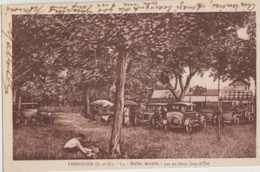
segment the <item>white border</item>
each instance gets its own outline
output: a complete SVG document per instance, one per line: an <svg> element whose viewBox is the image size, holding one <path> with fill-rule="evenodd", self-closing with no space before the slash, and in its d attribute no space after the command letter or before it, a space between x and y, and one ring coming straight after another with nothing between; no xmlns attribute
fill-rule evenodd
<svg viewBox="0 0 260 172"><path fill-rule="evenodd" d="M67 0L23 0L1 0L0 5L5 4L28 4L45 3L43 4L50 3L62 3L81 2L114 2L113 0L79 0L77 1ZM210 171L215 172L220 171L241 172L249 171L252 172L260 171L260 167L226 167L222 168L201 168L191 169L187 168L183 169L177 168L179 169L173 169L176 171L186 172L191 171L198 172L202 172L210 170ZM164 172L172 171L172 169L161 169L151 170L151 169L148 171L166 171ZM0 147L1 153L2 151L2 133L1 131L0 138ZM1 115L0 122L0 126L2 132L2 117ZM2 111L2 101L3 99L1 98L0 102L1 106L1 113L3 116ZM127 1L121 0L116 0L115 2L125 2ZM2 72L2 59L1 57L1 62L0 71ZM145 170L134 170L137 171L144 172L148 170L149 169ZM1 74L1 78L0 83L2 87L2 73ZM121 170L127 172L134 171L132 170ZM2 97L2 91L0 93L0 97ZM0 166L2 166L2 160L0 163ZM0 20L0 24L1 26L1 21L2 17ZM2 159L2 153L1 155L1 161ZM116 171L114 170L108 170L111 171ZM2 50L1 52L1 56L2 56ZM257 35L259 35L259 30L258 33ZM260 147L256 148L259 149L259 148ZM1 13L1 8L0 11ZM1 33L1 35L0 38L2 35Z"/></svg>

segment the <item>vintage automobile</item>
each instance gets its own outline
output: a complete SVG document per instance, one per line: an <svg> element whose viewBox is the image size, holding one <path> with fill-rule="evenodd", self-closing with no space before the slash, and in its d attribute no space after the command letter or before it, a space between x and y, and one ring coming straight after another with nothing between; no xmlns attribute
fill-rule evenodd
<svg viewBox="0 0 260 172"><path fill-rule="evenodd" d="M194 104L185 102L174 102L176 103L171 103L167 105L166 122L164 121L163 123L166 130L170 128L185 128L187 133L189 134L191 133L193 128L196 127L200 127L201 129L205 128L207 123L205 117L199 113L195 111L194 110Z"/></svg>
<svg viewBox="0 0 260 172"><path fill-rule="evenodd" d="M17 103L13 103L13 125L15 126L20 123L31 124L53 124L55 118L53 114L49 112L40 112L39 109L39 104L37 103L20 103L20 105ZM18 106L20 106L20 110L17 109L19 109Z"/></svg>
<svg viewBox="0 0 260 172"><path fill-rule="evenodd" d="M199 109L198 112L205 117L205 118L207 122L207 123L216 124L217 116L217 111L209 108L205 109Z"/></svg>
<svg viewBox="0 0 260 172"><path fill-rule="evenodd" d="M154 113L157 108L162 107L164 107L168 104L166 103L150 103L147 105L147 109L146 112L140 113L142 114L137 114L135 117L135 122L133 122L137 125L142 124L148 124L154 121Z"/></svg>
<svg viewBox="0 0 260 172"><path fill-rule="evenodd" d="M244 122L250 122L250 123L254 122L254 114L249 110L245 108L233 108L229 110L223 110L223 122L226 123L232 123L237 125Z"/></svg>

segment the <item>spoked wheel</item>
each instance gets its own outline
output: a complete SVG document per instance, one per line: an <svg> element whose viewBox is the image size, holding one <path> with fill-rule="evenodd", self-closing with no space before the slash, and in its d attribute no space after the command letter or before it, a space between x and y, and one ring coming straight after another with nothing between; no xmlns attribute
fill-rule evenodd
<svg viewBox="0 0 260 172"><path fill-rule="evenodd" d="M217 116L214 116L213 119L213 125L217 125L218 120L217 122Z"/></svg>
<svg viewBox="0 0 260 172"><path fill-rule="evenodd" d="M201 124L201 129L204 129L207 125L207 124L206 120L203 120Z"/></svg>
<svg viewBox="0 0 260 172"><path fill-rule="evenodd" d="M138 120L136 116L134 119L134 125L137 126L138 124Z"/></svg>
<svg viewBox="0 0 260 172"><path fill-rule="evenodd" d="M186 128L186 132L187 134L191 134L192 130L192 126L191 125L187 125Z"/></svg>
<svg viewBox="0 0 260 172"><path fill-rule="evenodd" d="M169 128L167 124L164 125L164 130L167 131L169 130Z"/></svg>
<svg viewBox="0 0 260 172"><path fill-rule="evenodd" d="M240 120L239 117L235 117L234 120L234 124L239 125L240 124Z"/></svg>
<svg viewBox="0 0 260 172"><path fill-rule="evenodd" d="M150 126L153 128L157 127L156 126L156 123L154 118L152 118L150 122Z"/></svg>
<svg viewBox="0 0 260 172"><path fill-rule="evenodd" d="M248 122L253 123L254 119L252 114L250 114L248 118Z"/></svg>

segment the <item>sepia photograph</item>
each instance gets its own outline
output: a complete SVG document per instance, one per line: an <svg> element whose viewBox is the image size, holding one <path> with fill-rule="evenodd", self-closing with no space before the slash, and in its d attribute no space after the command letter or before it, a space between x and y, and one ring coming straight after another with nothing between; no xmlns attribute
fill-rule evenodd
<svg viewBox="0 0 260 172"><path fill-rule="evenodd" d="M194 13L144 14L76 15L13 15L12 20L13 42L13 136L14 160L62 159L109 158L238 158L249 158L256 157L256 132L255 115L256 109L254 96L256 79L256 44L255 37L256 25L254 11L233 13Z"/></svg>
<svg viewBox="0 0 260 172"><path fill-rule="evenodd" d="M7 161L21 162L37 160L43 162L50 160L68 160L68 166L77 166L77 163L94 163L93 159L98 160L109 160L119 166L115 160L125 160L126 166L153 166L168 165L159 160L171 159L180 160L189 159L196 160L194 164L181 161L168 161L170 166L210 166L210 162L197 160L206 159L257 159L257 87L256 11L243 11L173 12L168 4L160 5L155 2L149 2L144 5L146 12L127 12L128 8L132 10L143 9L140 5L133 3L124 3L124 8L115 13L110 11L117 3L97 4L98 12L91 12L91 4L86 5L75 3L68 8L61 5L49 5L46 14L43 6L32 6L27 9L11 7L6 8L7 12L13 13L10 17L10 23L5 23L7 30L2 35L11 42L2 45L6 47L3 74L3 93L10 97L10 113L4 115L9 117L11 157ZM167 12L153 12L153 10L162 9ZM184 2L179 4L179 8L183 8ZM203 8L202 3L195 8ZM138 161L140 160L157 160L159 161Z"/></svg>

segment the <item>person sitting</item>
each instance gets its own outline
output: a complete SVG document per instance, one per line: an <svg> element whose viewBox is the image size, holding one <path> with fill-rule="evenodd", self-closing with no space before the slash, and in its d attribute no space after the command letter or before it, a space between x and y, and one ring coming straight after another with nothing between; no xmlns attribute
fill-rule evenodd
<svg viewBox="0 0 260 172"><path fill-rule="evenodd" d="M70 139L64 146L64 149L65 151L70 153L80 151L86 155L87 157L92 158L96 158L98 153L99 153L99 147L95 146L83 147L81 144L81 142L85 139L85 135L81 134L79 134L78 137Z"/></svg>
<svg viewBox="0 0 260 172"><path fill-rule="evenodd" d="M85 139L85 135L81 134L79 134L78 137L70 139L64 146L64 150L68 152L73 152L80 151L86 154L87 152L83 146L82 147L81 142Z"/></svg>

